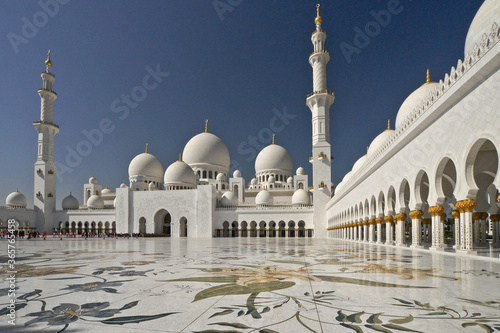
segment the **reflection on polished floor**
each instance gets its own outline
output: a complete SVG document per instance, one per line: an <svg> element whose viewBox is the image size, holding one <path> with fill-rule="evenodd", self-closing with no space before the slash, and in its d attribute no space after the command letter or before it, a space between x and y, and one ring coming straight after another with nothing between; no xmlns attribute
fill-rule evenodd
<svg viewBox="0 0 500 333"><path fill-rule="evenodd" d="M8 324L9 287L6 282L0 291L1 320L0 327L1 332L138 332L142 331L165 332L411 332L487 332L500 331L500 259L455 255L324 239L225 239L221 238L207 239L67 239L49 238L45 240L17 240L16 245L16 326ZM2 278L9 277L7 262L7 242L2 239Z"/></svg>

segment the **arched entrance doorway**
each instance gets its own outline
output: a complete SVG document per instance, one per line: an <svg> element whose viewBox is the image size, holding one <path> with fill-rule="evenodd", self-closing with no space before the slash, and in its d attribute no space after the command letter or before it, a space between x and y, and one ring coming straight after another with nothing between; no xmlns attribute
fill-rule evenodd
<svg viewBox="0 0 500 333"><path fill-rule="evenodd" d="M180 232L179 236L182 237L187 237L188 234L187 229L187 219L184 217L182 217L179 222L179 232Z"/></svg>
<svg viewBox="0 0 500 333"><path fill-rule="evenodd" d="M171 236L171 223L172 219L170 214L167 210L163 209L162 209L155 214L154 221L154 233L157 234L161 234L166 236L169 237Z"/></svg>

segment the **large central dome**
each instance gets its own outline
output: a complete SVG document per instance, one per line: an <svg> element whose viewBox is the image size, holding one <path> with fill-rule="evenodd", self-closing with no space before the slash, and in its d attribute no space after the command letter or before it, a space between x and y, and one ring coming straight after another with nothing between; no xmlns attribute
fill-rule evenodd
<svg viewBox="0 0 500 333"><path fill-rule="evenodd" d="M479 45L481 42L483 34L490 35L492 27L495 22L500 26L500 1L496 0L486 0L480 8L476 14L469 28L468 33L466 38L465 49L465 53L472 53L475 44Z"/></svg>
<svg viewBox="0 0 500 333"><path fill-rule="evenodd" d="M206 132L204 132L193 137L186 145L183 152L183 160L192 167L200 165L208 164L221 167L228 170L230 163L230 156L226 145L220 138L213 134Z"/></svg>
<svg viewBox="0 0 500 333"><path fill-rule="evenodd" d="M257 174L268 171L271 172L275 172L277 171L284 172L291 175L293 167L293 161L290 155L286 149L279 145L275 144L271 144L263 149L258 155L255 162L255 169Z"/></svg>

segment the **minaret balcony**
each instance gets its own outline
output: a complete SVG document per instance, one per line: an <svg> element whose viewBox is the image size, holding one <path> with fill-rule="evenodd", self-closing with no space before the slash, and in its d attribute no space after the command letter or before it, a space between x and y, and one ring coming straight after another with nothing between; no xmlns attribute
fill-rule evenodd
<svg viewBox="0 0 500 333"><path fill-rule="evenodd" d="M316 51L310 54L310 57L316 54L320 53L329 54L327 55L331 54L327 51L325 50L319 50L317 51Z"/></svg>
<svg viewBox="0 0 500 333"><path fill-rule="evenodd" d="M45 91L50 92L56 95L57 97L57 93L55 91L47 89L41 88L39 88L38 91Z"/></svg>
<svg viewBox="0 0 500 333"><path fill-rule="evenodd" d="M57 128L59 128L59 126L51 122L47 122L39 120L40 121L34 121L33 124L42 124L51 125Z"/></svg>
<svg viewBox="0 0 500 333"><path fill-rule="evenodd" d="M322 90L320 91L315 91L307 95L306 99L316 94L321 94L325 93L331 95L331 96L335 96L336 95L332 92L327 90Z"/></svg>
<svg viewBox="0 0 500 333"><path fill-rule="evenodd" d="M314 157L310 157L309 160L310 163L313 163L314 161Z"/></svg>

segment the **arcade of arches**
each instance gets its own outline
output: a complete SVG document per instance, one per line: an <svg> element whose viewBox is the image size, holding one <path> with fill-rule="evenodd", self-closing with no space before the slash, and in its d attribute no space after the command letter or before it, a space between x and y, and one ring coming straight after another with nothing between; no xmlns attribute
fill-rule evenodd
<svg viewBox="0 0 500 333"><path fill-rule="evenodd" d="M237 221L229 222L227 221L223 222L223 229L216 229L216 237L240 237L244 238L249 237L265 237L269 238L280 237L285 238L308 237L313 237L313 229L305 229L305 222L301 220L296 223L295 221L290 221L287 223L284 221L275 222L274 220L267 223L263 221L258 222L254 221L247 222L246 220L239 223Z"/></svg>
<svg viewBox="0 0 500 333"><path fill-rule="evenodd" d="M495 185L498 174L498 152L494 144L486 139L480 139L472 146L463 165L458 165L449 157L442 158L434 175L430 175L424 170L419 170L412 184L412 179L401 179L398 186L391 186L387 189L382 189L377 193L362 199L356 204L329 218L329 236L341 239L399 246L410 246L416 248L428 247L435 250L442 250L451 246L459 252L474 253L476 249L489 247L489 237L493 247L500 247L500 214L498 189Z"/></svg>

